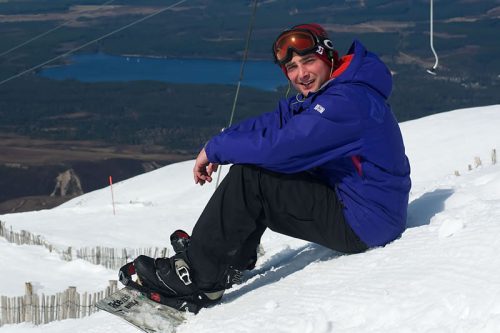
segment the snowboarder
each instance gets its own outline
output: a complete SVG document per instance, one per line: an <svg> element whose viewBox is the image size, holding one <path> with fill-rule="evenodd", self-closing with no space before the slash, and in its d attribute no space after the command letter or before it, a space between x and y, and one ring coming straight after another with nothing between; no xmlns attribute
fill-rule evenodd
<svg viewBox="0 0 500 333"><path fill-rule="evenodd" d="M340 58L325 30L319 24L301 24L281 33L274 42L272 50L275 61L281 68L291 84L298 92L296 96L280 101L275 111L240 122L210 139L197 157L193 171L195 183L202 185L210 181L219 164L234 164L209 201L194 227L191 238L181 231L176 231L172 238L177 254L170 258L154 259L140 255L134 262L134 268L143 285L169 299L178 301L172 306L192 311L218 302L226 289L240 278L240 271L253 268L256 260L256 251L262 235L267 228L283 234L313 242L344 253L359 253L373 247L382 246L398 238L405 228L410 182L410 168L399 127L387 101L392 89L391 73L379 58L355 39L346 55Z"/></svg>

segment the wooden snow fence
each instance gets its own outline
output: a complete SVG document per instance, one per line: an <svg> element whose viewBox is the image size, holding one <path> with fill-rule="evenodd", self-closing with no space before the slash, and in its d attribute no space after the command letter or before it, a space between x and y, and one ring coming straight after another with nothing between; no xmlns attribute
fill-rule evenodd
<svg viewBox="0 0 500 333"><path fill-rule="evenodd" d="M39 295L33 292L32 283L26 283L26 292L25 296L14 297L0 296L0 326L7 324L15 324L25 322L29 322L37 325L70 318L80 318L90 315L99 310L94 306L97 302L117 290L117 281L111 280L106 290L95 293L78 293L75 287L69 287L63 292L52 295ZM76 259L82 259L112 269L118 269L123 265L141 255L146 255L152 257L168 257L168 248L117 249L98 246L75 249L69 247L65 250L61 250L51 244L42 237L23 230L16 232L6 227L5 222L0 221L0 236L9 242L19 245L32 245L43 246L51 252L57 253L63 260L70 261Z"/></svg>
<svg viewBox="0 0 500 333"><path fill-rule="evenodd" d="M117 290L117 280L110 280L109 285L104 291L93 293L78 293L76 287L69 287L63 292L52 295L40 295L33 293L33 289L31 283L26 283L26 292L24 296L14 297L0 296L0 326L7 324L16 324L24 322L32 323L38 325L60 320L75 318L82 318L90 315L98 311L95 305L100 300L109 295Z"/></svg>
<svg viewBox="0 0 500 333"><path fill-rule="evenodd" d="M77 249L70 247L64 250L60 250L45 240L42 236L33 234L27 231L23 230L16 232L6 227L5 222L0 221L0 237L5 238L8 242L20 245L36 245L43 246L49 250L58 253L63 260L70 261L74 259L82 259L92 263L104 266L111 269L118 269L126 263L134 259L140 255L146 255L152 257L168 257L168 249L158 247L134 249L121 249L98 246L94 247L88 247Z"/></svg>
<svg viewBox="0 0 500 333"><path fill-rule="evenodd" d="M492 149L491 154L491 164L493 165L497 164L497 153L496 149ZM479 156L475 156L474 159L474 168L477 168L483 165L483 163L480 157ZM473 166L472 164L468 164L467 169L468 171L472 171L473 170ZM459 176L461 175L459 171L457 170L454 171L455 176Z"/></svg>
<svg viewBox="0 0 500 333"><path fill-rule="evenodd" d="M76 250L76 258L82 259L90 262L94 264L101 265L111 269L118 269L128 262L133 260L140 255L144 255L155 258L160 257L168 257L168 248L158 248L156 247L152 248L130 249L120 249L101 247L87 247Z"/></svg>

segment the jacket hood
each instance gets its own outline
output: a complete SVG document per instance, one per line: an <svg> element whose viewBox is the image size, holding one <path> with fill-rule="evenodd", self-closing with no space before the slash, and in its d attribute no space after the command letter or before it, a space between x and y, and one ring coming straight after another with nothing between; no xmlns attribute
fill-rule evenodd
<svg viewBox="0 0 500 333"><path fill-rule="evenodd" d="M368 51L360 41L354 40L346 55L352 55L352 56L349 66L338 76L333 80L333 84L338 83L350 83L367 85L381 94L386 100L390 96L392 89L392 76L389 70L383 62L373 53Z"/></svg>

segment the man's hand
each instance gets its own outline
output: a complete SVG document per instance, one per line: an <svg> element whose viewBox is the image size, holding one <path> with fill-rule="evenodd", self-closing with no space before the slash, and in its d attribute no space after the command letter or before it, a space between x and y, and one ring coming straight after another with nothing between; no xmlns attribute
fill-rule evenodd
<svg viewBox="0 0 500 333"><path fill-rule="evenodd" d="M196 159L194 168L193 169L194 180L196 184L204 185L205 182L212 182L212 176L211 178L212 173L217 171L218 164L209 162L204 147L200 152Z"/></svg>

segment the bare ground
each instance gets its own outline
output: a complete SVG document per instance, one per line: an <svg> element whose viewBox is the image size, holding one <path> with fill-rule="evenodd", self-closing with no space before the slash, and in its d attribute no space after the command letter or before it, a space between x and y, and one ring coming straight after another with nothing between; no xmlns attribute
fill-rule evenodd
<svg viewBox="0 0 500 333"><path fill-rule="evenodd" d="M195 157L190 154L171 152L160 146L118 145L111 145L96 141L54 141L38 139L32 139L22 136L6 134L0 134L0 164L18 165L43 165L49 163L53 164L62 162L79 160L84 161L96 161L105 159L116 158L136 159L146 161L181 161Z"/></svg>
<svg viewBox="0 0 500 333"><path fill-rule="evenodd" d="M0 134L0 214L51 208L57 206L74 197L71 193L67 195L52 195L58 174L72 168L78 175L86 192L107 186L106 180L108 175L113 175L113 180L118 181L132 177L138 174L150 171L167 164L194 158L193 154L170 152L161 146L142 146L120 145L116 146L94 141L64 141L36 140L16 135Z"/></svg>

